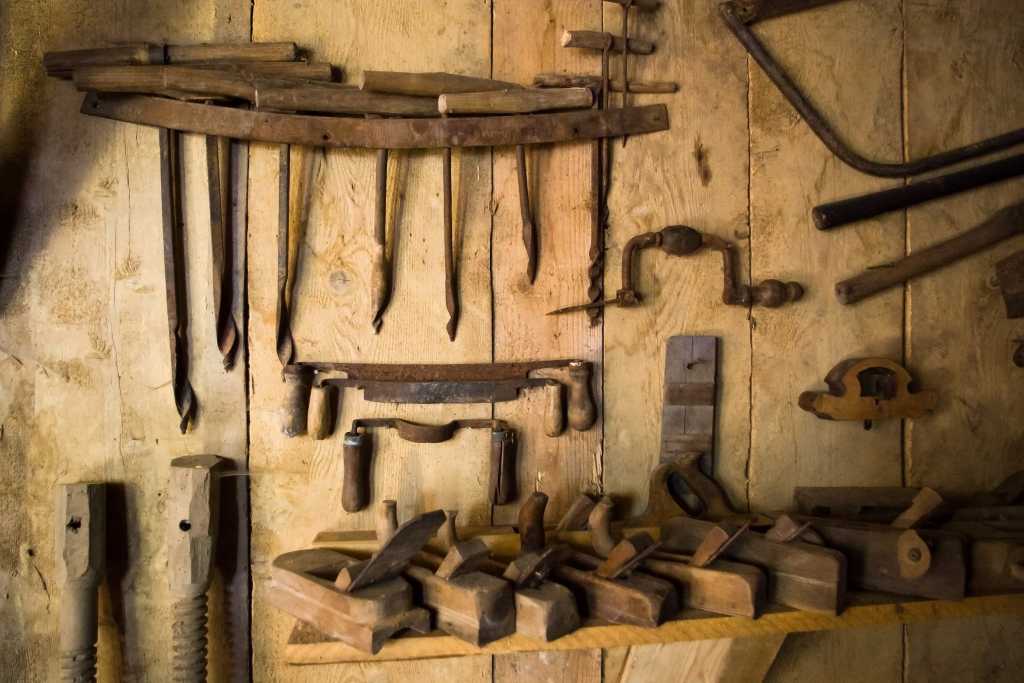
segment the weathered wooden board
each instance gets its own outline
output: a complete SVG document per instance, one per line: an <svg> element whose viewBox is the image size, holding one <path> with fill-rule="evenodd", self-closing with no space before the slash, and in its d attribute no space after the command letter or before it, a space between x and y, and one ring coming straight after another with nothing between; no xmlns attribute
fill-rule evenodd
<svg viewBox="0 0 1024 683"><path fill-rule="evenodd" d="M388 191L388 242L395 254L393 298L379 335L372 333L369 289L374 208L374 153L348 150L295 150L293 169L302 169L301 155L313 158L309 187L293 195L307 197L305 209L295 205L295 230L302 230L299 247L301 263L293 329L299 359L368 362L485 362L491 359L491 308L489 280L490 152L456 150L453 162L453 204L462 311L456 342L448 341L443 276L441 153L392 153ZM252 347L251 444L253 519L254 606L255 678L293 678L279 656L294 621L263 602L267 563L279 553L301 547L323 528L373 528L373 505L361 514L346 515L340 507L342 434L357 417L396 416L427 422L447 421L453 417L490 417L490 406L395 406L364 402L358 392L345 392L336 435L318 443L307 437L286 440L279 432L276 410L282 394L279 363L274 351L276 195L277 148L253 145L250 216L250 336ZM312 1L298 3L261 0L254 5L253 40L292 40L311 50L314 58L341 66L351 82L365 69L444 70L489 76L490 17L486 6L475 0L459 0L445 4L371 0L343 3ZM428 509L458 508L464 522L489 521L487 433L468 429L449 442L435 445L409 445L389 433L376 434L371 501L397 498L401 520ZM448 662L446 677L473 680L491 675L489 657ZM407 678L439 676L428 664L365 670L364 675ZM303 673L311 678L352 675L340 670Z"/></svg>
<svg viewBox="0 0 1024 683"><path fill-rule="evenodd" d="M820 200L868 192L888 185L846 167L827 151L755 63L750 65L750 208L752 275L755 280L772 277L804 283L805 298L790 308L754 311L752 325L750 505L759 509L776 509L790 505L794 485L898 485L901 481L901 428L899 422L882 423L865 432L861 424L822 421L797 408L799 392L818 387L828 370L844 358L877 355L900 359L902 348L903 294L897 289L852 308L838 305L832 284L846 274L903 255L902 217L891 215L829 233L818 232L810 219L810 207ZM876 156L901 157L900 97L901 13L899 3L882 0L840 3L756 25L757 32L830 120L859 149ZM783 647L776 665L791 678L853 680L878 677L878 670L900 671L900 628L840 635L795 636ZM807 649L830 656L807 655Z"/></svg>
<svg viewBox="0 0 1024 683"><path fill-rule="evenodd" d="M235 0L200 0L187 7L85 2L5 3L0 13L0 82L5 231L13 243L0 280L0 456L5 464L0 530L4 602L0 608L0 668L24 680L57 680L56 635L60 589L53 560L54 486L60 482L95 479L112 482L107 586L100 595L99 679L140 679L169 669L171 624L165 572L163 497L170 458L189 453L219 453L244 470L246 439L244 363L225 374L216 345L210 275L209 215L203 140L186 139L184 190L193 383L201 401L198 425L181 437L169 382L156 131L86 119L76 114L81 98L68 84L46 78L39 64L44 50L102 45L111 41L248 41L248 3ZM211 630L228 635L224 601L235 598L245 627L248 582L244 560L234 577L219 578L211 594ZM230 638L216 637L211 644L211 672L226 679ZM237 639L244 675L248 636L243 630Z"/></svg>
<svg viewBox="0 0 1024 683"><path fill-rule="evenodd" d="M1021 467L1020 453L1024 447L1024 404L1020 399L1020 369L1011 365L1012 339L1022 336L1019 324L1007 320L1001 296L992 281L995 263L1023 246L1018 238L934 274L911 282L908 291L906 352L909 362L921 370L920 381L942 392L941 410L927 420L915 421L905 435L905 479L908 485L939 487L942 491L967 492L990 488ZM906 4L906 49L907 152L911 158L967 143L1024 125L1024 103L1012 94L1024 85L1024 22L1020 6L997 3L950 3L929 0ZM1022 627L1020 619L987 619L955 624L907 626L906 632L906 676L910 681L938 676L1003 681L1018 679L1024 658L1016 645ZM1020 183L1011 182L914 208L907 212L908 248L913 251L960 233L1021 196Z"/></svg>

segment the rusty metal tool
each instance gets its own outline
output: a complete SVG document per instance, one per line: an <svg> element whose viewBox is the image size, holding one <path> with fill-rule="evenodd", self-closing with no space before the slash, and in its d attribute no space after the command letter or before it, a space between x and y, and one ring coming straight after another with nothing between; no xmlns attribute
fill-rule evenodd
<svg viewBox="0 0 1024 683"><path fill-rule="evenodd" d="M213 297L218 347L222 355L225 370L230 370L234 364L239 341L239 329L233 313L234 294L234 236L230 190L232 184L231 141L224 137L206 136L206 145L211 236L211 250Z"/></svg>
<svg viewBox="0 0 1024 683"><path fill-rule="evenodd" d="M896 362L883 358L853 358L839 363L826 375L825 381L829 388L827 392L802 392L797 403L804 410L822 419L833 420L862 420L867 430L874 420L919 418L933 412L938 404L938 393L928 390L912 390L914 379L906 368Z"/></svg>
<svg viewBox="0 0 1024 683"><path fill-rule="evenodd" d="M392 282L392 268L386 246L387 208L387 194L389 151L386 147L377 151L375 191L375 220L373 236L373 249L371 271L370 299L373 316L371 323L375 333L379 332L382 323L383 315L390 301Z"/></svg>
<svg viewBox="0 0 1024 683"><path fill-rule="evenodd" d="M171 371L171 387L180 421L179 426L181 433L185 433L195 417L197 400L189 378L188 309L188 294L186 277L183 232L180 133L168 128L161 128L159 134L161 173L161 194L165 283Z"/></svg>
<svg viewBox="0 0 1024 683"><path fill-rule="evenodd" d="M719 4L720 16L730 30L824 145L846 164L866 174L883 177L900 177L918 175L1024 143L1024 129L1018 129L961 147L908 162L882 162L869 159L852 150L843 140L788 75L750 28L750 24L761 20L801 11L809 8L833 3L838 0L734 0Z"/></svg>
<svg viewBox="0 0 1024 683"><path fill-rule="evenodd" d="M837 283L835 288L837 297L842 304L853 304L894 286L904 283L913 278L921 276L986 249L1004 240L1024 232L1024 201L1004 208L983 222L953 238L914 252L894 263L870 269L857 276Z"/></svg>
<svg viewBox="0 0 1024 683"><path fill-rule="evenodd" d="M505 421L490 419L470 419L456 420L440 425L421 424L397 418L366 418L353 420L351 429L344 437L344 480L342 498L342 508L348 512L360 511L369 503L371 487L372 442L369 432L375 429L394 429L403 440L415 443L437 443L450 440L459 429L489 429L491 433L489 496L491 504L500 505L510 503L516 496L516 433Z"/></svg>
<svg viewBox="0 0 1024 683"><path fill-rule="evenodd" d="M90 92L83 100L82 114L156 127L172 127L180 131L225 136L233 139L321 147L348 147L372 149L432 149L448 147L492 147L554 143L657 132L668 129L668 113L665 105L651 105L612 111L585 110L522 115L437 118L386 118L371 121L354 116L316 116L270 112L256 112L228 106L178 101L173 99L140 95L99 95Z"/></svg>
<svg viewBox="0 0 1024 683"><path fill-rule="evenodd" d="M210 587L218 520L218 474L215 470L223 463L223 458L213 455L194 455L174 458L171 463L166 503L168 527L167 534L167 570L173 604L173 668L175 680L192 681L205 681L207 669L207 591Z"/></svg>
<svg viewBox="0 0 1024 683"><path fill-rule="evenodd" d="M756 305L772 308L801 299L804 291L800 283L770 279L752 287L739 283L736 264L736 246L729 241L703 233L687 226L673 225L656 232L643 233L630 239L623 250L622 265L622 284L613 300L569 306L552 311L548 315L555 315L608 306L635 307L644 299L633 285L633 273L639 258L639 252L645 248L658 247L669 256L690 256L704 247L720 253L723 258L724 288L722 297L724 304L749 307Z"/></svg>
<svg viewBox="0 0 1024 683"><path fill-rule="evenodd" d="M1024 317L1024 251L1019 251L996 264L996 280L1005 304L1008 318L1015 319ZM1018 367L1024 367L1024 338L1015 339L1016 349L1012 356L1014 364Z"/></svg>
<svg viewBox="0 0 1024 683"><path fill-rule="evenodd" d="M646 534L637 534L625 539L617 539L612 530L613 505L610 499L604 498L593 510L588 521L594 549L598 556L607 558L597 571L616 576L629 571L638 570L675 583L679 588L683 606L711 612L756 618L760 613L765 602L767 581L763 571L751 565L723 560L718 558L748 527L728 532L715 525L691 556L666 552ZM663 477L660 482L662 490L657 492L652 490L652 495L667 495L666 483ZM659 483L652 479L652 487Z"/></svg>
<svg viewBox="0 0 1024 683"><path fill-rule="evenodd" d="M61 680L72 682L96 681L97 667L98 589L105 571L106 559L106 485L101 483L75 483L60 485L57 492L56 549L58 575L64 587L60 605L60 660Z"/></svg>
<svg viewBox="0 0 1024 683"><path fill-rule="evenodd" d="M956 194L1018 176L1024 175L1024 155L1017 155L955 172L877 192L815 206L811 212L816 227L820 230L828 230L890 212L906 209L936 199Z"/></svg>
<svg viewBox="0 0 1024 683"><path fill-rule="evenodd" d="M283 409L284 433L291 435L306 431L308 415L310 433L321 436L330 433L333 422L327 409L333 402L326 399L327 391L348 388L362 389L366 400L374 402L427 404L446 403L484 403L516 400L521 389L543 388L546 396L545 433L553 437L561 434L567 421L574 430L585 431L596 422L596 409L590 390L591 362L579 360L553 360L516 363L435 365L425 364L296 363L284 368L284 377L290 382ZM310 410L310 385L318 398L316 410Z"/></svg>

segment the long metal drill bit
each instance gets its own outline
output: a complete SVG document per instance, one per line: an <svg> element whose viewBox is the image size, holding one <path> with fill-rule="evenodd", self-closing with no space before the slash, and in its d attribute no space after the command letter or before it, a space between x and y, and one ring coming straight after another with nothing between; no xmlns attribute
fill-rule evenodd
<svg viewBox="0 0 1024 683"><path fill-rule="evenodd" d="M450 340L454 342L456 335L460 310L457 288L457 270L455 266L453 247L452 192L452 149L449 147L444 149L443 164L444 237L445 283L446 304L449 315L449 320L446 327Z"/></svg>
<svg viewBox="0 0 1024 683"><path fill-rule="evenodd" d="M291 331L289 260L290 189L290 145L282 143L279 147L279 164L278 241L277 283L278 287L276 345L276 351L282 366L289 364L294 358L294 341Z"/></svg>
<svg viewBox="0 0 1024 683"><path fill-rule="evenodd" d="M176 131L161 128L159 135L161 174L161 192L165 280L171 371L171 382L175 403L180 419L179 429L182 433L186 432L195 415L197 401L189 377L188 308L183 233L180 146L180 134Z"/></svg>
<svg viewBox="0 0 1024 683"><path fill-rule="evenodd" d="M516 150L518 185L522 226L522 237L527 256L527 273L528 281L532 284L535 280L537 268L537 235L530 201L525 148L525 145L517 145Z"/></svg>
<svg viewBox="0 0 1024 683"><path fill-rule="evenodd" d="M371 307L373 311L372 325L375 333L379 333L384 312L389 304L391 294L392 272L390 260L386 250L387 189L389 150L380 148L377 155L375 221L373 237L374 238L371 274Z"/></svg>
<svg viewBox="0 0 1024 683"><path fill-rule="evenodd" d="M228 138L207 135L206 142L208 185L210 211L212 279L217 341L222 356L225 370L230 370L234 366L239 337L238 327L233 313L234 293L233 230L230 200L231 174L231 143Z"/></svg>

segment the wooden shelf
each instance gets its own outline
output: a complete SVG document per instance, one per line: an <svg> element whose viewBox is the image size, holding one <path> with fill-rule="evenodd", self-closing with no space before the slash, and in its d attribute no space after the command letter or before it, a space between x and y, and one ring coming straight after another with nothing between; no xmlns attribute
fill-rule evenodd
<svg viewBox="0 0 1024 683"><path fill-rule="evenodd" d="M757 619L713 615L690 609L675 619L653 629L638 627L591 623L553 642L541 642L513 634L480 648L446 634L404 635L387 642L377 655L371 655L334 640L309 625L297 621L285 649L285 660L292 664L315 664L406 660L519 652L576 650L805 632L873 627L988 615L1024 615L1024 594L971 597L960 601L922 600L880 594L854 593L848 595L848 605L839 616L781 608L771 608ZM377 548L373 531L327 531L319 534L313 544L318 547L331 547L355 555L367 555ZM519 536L509 527L460 528L460 537L480 537L497 557L510 557L519 552ZM550 532L547 537L582 548L590 546L589 532ZM658 536L657 527L636 527L629 530L643 530Z"/></svg>
<svg viewBox="0 0 1024 683"><path fill-rule="evenodd" d="M875 627L987 615L1024 615L1024 594L966 598L961 601L929 601L876 602L881 596L855 596L853 603L838 616L793 610L772 611L757 619L701 615L685 616L654 629L611 625L588 625L571 634L552 642L541 642L514 635L499 640L482 647L477 647L453 637L441 634L399 637L387 642L377 655L371 655L330 639L308 625L297 622L285 650L285 660L292 664L315 664L404 660L535 651L557 651L615 647L740 637L754 637L773 634Z"/></svg>

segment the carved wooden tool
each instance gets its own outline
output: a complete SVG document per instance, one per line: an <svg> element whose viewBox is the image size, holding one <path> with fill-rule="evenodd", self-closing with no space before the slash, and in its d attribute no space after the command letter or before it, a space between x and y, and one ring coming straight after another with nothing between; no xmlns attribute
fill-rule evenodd
<svg viewBox="0 0 1024 683"><path fill-rule="evenodd" d="M363 509L369 502L371 487L372 439L368 431L376 429L394 429L403 440L415 443L438 443L450 440L459 429L491 429L489 499L492 504L507 504L516 497L516 433L503 420L477 419L456 420L440 425L428 425L395 418L370 418L353 420L351 431L344 435L344 479L342 499L343 508L349 513Z"/></svg>
<svg viewBox="0 0 1024 683"><path fill-rule="evenodd" d="M240 62L291 62L299 58L296 44L289 42L274 43L215 44L187 45L137 44L128 46L48 52L43 55L43 63L48 76L70 78L74 70L88 66L233 63Z"/></svg>
<svg viewBox="0 0 1024 683"><path fill-rule="evenodd" d="M515 630L515 607L511 584L478 571L461 571L461 562L454 558L449 561L444 571L451 578L444 578L434 572L444 565L446 559L422 550L404 570L405 576L418 585L421 602L434 614L436 628L478 646L508 635ZM380 542L387 542L395 532L396 519L394 501L385 501L378 518L377 537ZM463 548L465 558L470 553L468 548ZM442 519L438 526L444 521L444 514L439 511Z"/></svg>
<svg viewBox="0 0 1024 683"><path fill-rule="evenodd" d="M701 468L708 476L713 472L717 363L717 338L709 336L691 336L677 335L669 338L666 345L659 463L671 462L683 454L698 451L702 453ZM680 491L672 489L679 496Z"/></svg>
<svg viewBox="0 0 1024 683"><path fill-rule="evenodd" d="M795 487L794 492L794 505L798 512L805 515L817 517L832 517L849 520L889 524L910 505L921 489L912 487Z"/></svg>
<svg viewBox="0 0 1024 683"><path fill-rule="evenodd" d="M967 592L972 595L1015 593L1024 591L1024 522L1019 520L1015 522L955 521L943 525L943 530L957 534L966 539L969 553L967 573Z"/></svg>
<svg viewBox="0 0 1024 683"><path fill-rule="evenodd" d="M385 641L397 632L408 629L424 634L430 632L430 617L427 611L414 605L412 587L401 577L388 578L353 592L346 592L334 585L334 577L347 568L360 562L354 558L330 549L307 549L283 554L274 560L271 567L271 582L266 595L270 604L315 627L325 634L371 654L378 653Z"/></svg>
<svg viewBox="0 0 1024 683"><path fill-rule="evenodd" d="M167 570L173 604L173 667L175 680L192 681L205 681L207 665L207 591L210 585L218 518L218 483L216 469L224 460L216 455L194 455L175 458L171 462L166 505L168 526L166 542L167 550Z"/></svg>
<svg viewBox="0 0 1024 683"><path fill-rule="evenodd" d="M607 558L602 566L607 573L616 575L636 569L671 582L679 588L679 594L683 606L721 614L757 617L765 602L767 581L763 572L754 566L717 559L738 536L730 535L719 539L715 533L720 528L714 527L692 556L664 552L659 545L647 543L643 549L636 549L637 537L644 534L621 540L613 537L611 521L613 508L610 499L604 498L592 511L589 521L594 549L597 555Z"/></svg>
<svg viewBox="0 0 1024 683"><path fill-rule="evenodd" d="M310 386L338 390L348 387L362 389L366 400L374 402L431 404L444 403L482 403L517 400L521 389L543 388L546 394L545 433L555 437L563 431L566 421L576 431L586 431L596 422L596 408L590 391L591 362L577 360L554 360L521 363L467 364L419 364L300 363L286 366L283 375L289 387L283 408L285 434L295 434L300 422L309 421L308 432L318 436L330 433L333 417L327 408L332 404L326 391L316 393L318 410L309 410Z"/></svg>
<svg viewBox="0 0 1024 683"><path fill-rule="evenodd" d="M101 483L75 483L59 485L57 500L56 551L58 576L63 585L60 607L60 667L62 680L77 682L95 681L97 668L96 649L98 619L97 604L97 591L105 570L106 548L106 485Z"/></svg>
<svg viewBox="0 0 1024 683"><path fill-rule="evenodd" d="M515 590L515 632L526 637L549 642L574 631L581 625L575 597L566 587L547 579L554 569L570 553L566 546L546 546L543 523L543 515L548 496L535 491L520 508L519 515L520 554L507 564L489 559L487 555L487 548L479 538L459 543L453 511L449 513L444 536L450 549L442 568L454 555L463 556L469 555L477 559L472 568L506 579ZM474 542L480 546L473 548Z"/></svg>
<svg viewBox="0 0 1024 683"><path fill-rule="evenodd" d="M542 73L535 76L533 82L534 87L552 88L586 87L599 92L602 84L600 76L560 74L556 73ZM638 81L630 80L626 86L629 93L660 94L672 94L679 90L677 82L659 81ZM623 82L618 79L610 79L608 85L611 92L623 92Z"/></svg>
<svg viewBox="0 0 1024 683"><path fill-rule="evenodd" d="M926 274L988 248L1004 240L1024 232L1024 202L1005 207L980 224L951 239L914 252L908 256L892 264L868 270L861 274L836 284L836 295L842 304L852 304L916 277Z"/></svg>
<svg viewBox="0 0 1024 683"><path fill-rule="evenodd" d="M1019 251L996 264L996 279L1006 307L1007 319L1015 319L1024 317L1024 251ZM1018 339L1014 341L1017 345L1013 357L1013 362L1018 367L1024 367L1024 339Z"/></svg>
<svg viewBox="0 0 1024 683"><path fill-rule="evenodd" d="M825 381L829 388L829 392L803 392L799 398L799 407L822 419L863 421L868 429L874 420L902 418L919 418L934 411L938 403L938 396L935 392L927 390L912 392L911 387L914 380L907 369L895 362L884 358L853 358L839 363L826 375Z"/></svg>
<svg viewBox="0 0 1024 683"><path fill-rule="evenodd" d="M960 536L948 532L878 525L824 518L793 516L797 522L810 522L812 529L822 537L826 545L842 552L848 559L848 573L850 585L862 589L937 599L960 599L964 597L966 577L964 541Z"/></svg>
<svg viewBox="0 0 1024 683"><path fill-rule="evenodd" d="M643 298L633 285L633 275L642 249L658 246L665 253L672 256L690 256L704 247L722 254L724 278L723 302L728 305L749 307L757 305L772 308L802 299L804 291L799 283L770 279L752 287L740 283L737 274L735 245L723 239L705 234L687 226L676 225L667 227L657 232L644 233L631 238L623 250L622 265L622 284L614 299L570 306L550 311L549 316L609 306L634 307L640 304Z"/></svg>

